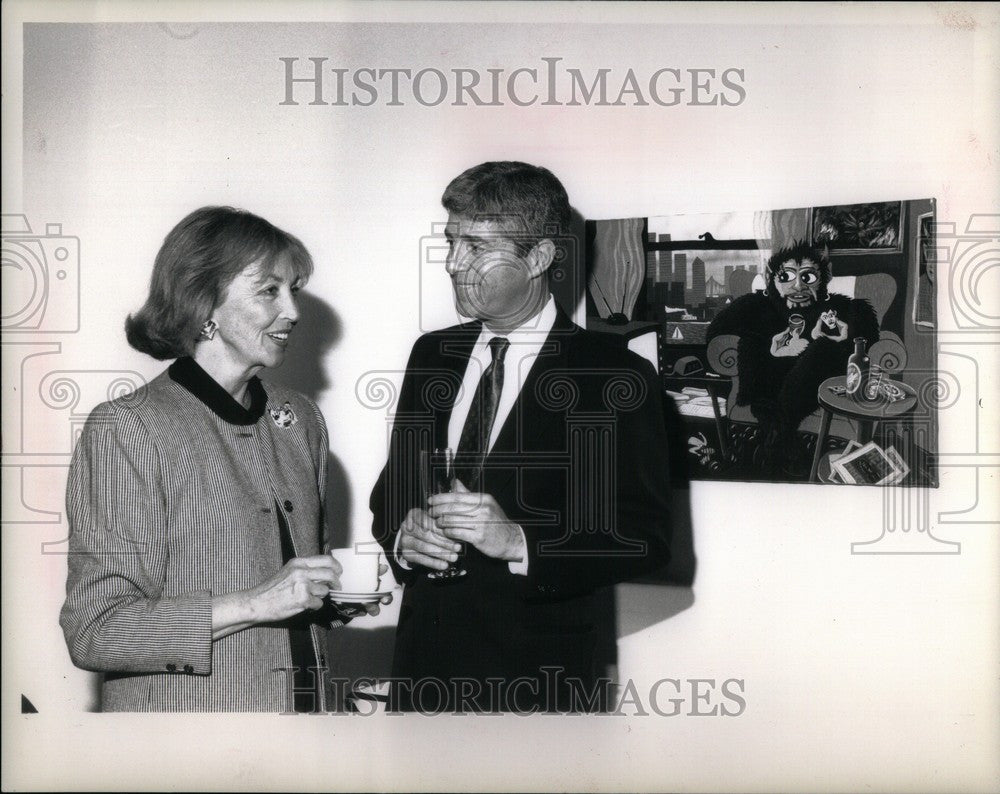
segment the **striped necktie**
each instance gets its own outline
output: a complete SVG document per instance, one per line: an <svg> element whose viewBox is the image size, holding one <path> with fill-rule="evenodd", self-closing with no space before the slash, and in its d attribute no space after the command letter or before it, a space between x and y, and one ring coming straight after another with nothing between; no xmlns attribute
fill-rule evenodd
<svg viewBox="0 0 1000 794"><path fill-rule="evenodd" d="M479 484L484 459L489 449L489 442L496 416L504 380L503 360L510 341L505 338L493 337L489 342L492 360L480 379L461 433L456 459L456 475L469 490L475 491Z"/></svg>

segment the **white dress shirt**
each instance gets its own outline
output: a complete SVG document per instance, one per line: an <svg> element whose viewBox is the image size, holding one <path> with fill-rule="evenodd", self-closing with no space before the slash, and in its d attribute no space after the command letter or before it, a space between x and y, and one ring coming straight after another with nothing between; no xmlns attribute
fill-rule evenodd
<svg viewBox="0 0 1000 794"><path fill-rule="evenodd" d="M496 415L490 437L487 452L492 449L518 397L529 372L555 322L557 314L554 298L550 295L541 312L507 334L497 334L484 325L472 350L457 399L453 406L448 427L448 446L457 451L464 425L470 410L472 401L483 373L493 360L489 346L490 340L498 336L505 338L510 342L504 358L504 380ZM528 560L526 553L522 560L507 563L512 574L527 575ZM409 567L403 559L396 554L402 567ZM396 547L398 552L399 536L397 536ZM526 541L521 545L526 549Z"/></svg>

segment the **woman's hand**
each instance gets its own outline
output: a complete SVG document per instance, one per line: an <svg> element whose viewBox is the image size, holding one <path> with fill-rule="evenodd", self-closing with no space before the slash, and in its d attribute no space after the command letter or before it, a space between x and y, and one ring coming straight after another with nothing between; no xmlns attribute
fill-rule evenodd
<svg viewBox="0 0 1000 794"><path fill-rule="evenodd" d="M334 609L343 619L350 619L361 616L376 616L380 614L380 605L388 605L392 603L393 599L392 593L390 592L380 598L377 603L360 604L340 602L330 599ZM389 566L384 564L380 563L378 567L378 574L380 578L389 572Z"/></svg>
<svg viewBox="0 0 1000 794"><path fill-rule="evenodd" d="M328 554L292 559L270 578L248 590L212 597L212 619L213 641L255 624L281 621L307 610L320 608L329 591L340 587L339 575L342 571L341 565Z"/></svg>
<svg viewBox="0 0 1000 794"><path fill-rule="evenodd" d="M341 565L329 555L317 555L310 557L294 558L284 565L275 575L249 591L250 595L249 603L255 623L274 622L294 616L308 609L319 609L330 590L340 588L339 574L343 571Z"/></svg>

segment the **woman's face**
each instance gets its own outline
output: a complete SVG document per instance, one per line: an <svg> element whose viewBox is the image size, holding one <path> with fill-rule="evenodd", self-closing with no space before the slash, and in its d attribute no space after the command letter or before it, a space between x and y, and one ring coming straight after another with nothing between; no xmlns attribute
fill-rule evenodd
<svg viewBox="0 0 1000 794"><path fill-rule="evenodd" d="M215 309L211 318L218 324L217 340L223 345L224 354L235 367L252 371L261 367L276 367L282 363L290 334L299 317L295 296L302 285L300 279L294 273L289 256L284 253L274 259L271 269L262 269L259 263L251 264L238 275L227 288L223 300Z"/></svg>

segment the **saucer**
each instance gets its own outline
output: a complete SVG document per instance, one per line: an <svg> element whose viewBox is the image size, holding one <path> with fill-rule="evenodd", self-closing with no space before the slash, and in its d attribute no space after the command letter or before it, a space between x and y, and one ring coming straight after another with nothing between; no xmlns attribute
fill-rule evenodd
<svg viewBox="0 0 1000 794"><path fill-rule="evenodd" d="M372 592L367 592L363 593L331 590L329 596L331 600L338 603L355 604L359 604L376 603L386 596L392 594L396 588L390 588L390 589Z"/></svg>

